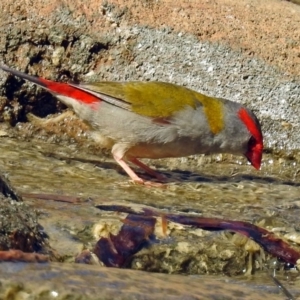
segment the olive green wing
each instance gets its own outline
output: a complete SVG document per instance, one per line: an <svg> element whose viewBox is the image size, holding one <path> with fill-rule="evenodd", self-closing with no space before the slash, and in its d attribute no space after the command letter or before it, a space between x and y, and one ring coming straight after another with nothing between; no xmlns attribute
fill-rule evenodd
<svg viewBox="0 0 300 300"><path fill-rule="evenodd" d="M204 114L208 122L211 131L215 134L221 131L224 125L223 106L223 100L207 96L184 87L166 82L139 82L101 82L90 84L82 84L79 87L97 96L102 100L116 106L136 113L144 116L151 117L162 123L169 120L176 113L189 107L195 109L201 105Z"/></svg>
<svg viewBox="0 0 300 300"><path fill-rule="evenodd" d="M188 106L195 108L200 104L198 97L202 96L203 98L207 97L181 86L163 82L98 82L100 83L86 84L81 84L79 87L96 95L101 99L112 104L145 116L157 118L164 118L172 116L175 113Z"/></svg>

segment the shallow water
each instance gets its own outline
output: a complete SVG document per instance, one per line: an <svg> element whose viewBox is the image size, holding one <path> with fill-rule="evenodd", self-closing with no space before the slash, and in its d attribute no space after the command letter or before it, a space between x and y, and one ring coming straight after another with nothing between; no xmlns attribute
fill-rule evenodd
<svg viewBox="0 0 300 300"><path fill-rule="evenodd" d="M292 158L277 158L265 154L262 170L258 172L245 163L244 159L230 156L198 157L150 161L151 165L155 166L169 178L165 188L152 188L134 185L109 156L97 155L87 147L80 147L76 144L54 144L36 139L27 141L17 138L2 136L0 146L0 169L17 192L22 195L33 193L37 194L64 195L79 199L77 203L67 203L48 200L35 199L27 195L22 198L28 205L39 212L39 221L48 235L50 244L62 261L74 261L74 257L85 248L92 248L96 241L93 236L95 224L108 224L113 227L119 222L121 216L115 213L101 211L94 206L100 204L144 205L172 212L180 212L196 214L207 217L217 217L251 222L278 233L282 237L289 238L300 245L299 227L300 191L299 160ZM211 297L213 282L216 281L218 292L213 292L217 300L221 289L233 288L237 294L231 293L228 299L242 299L238 293L251 294L250 299L260 299L270 292L276 300L277 288L265 271L259 271L259 262L264 256L258 251L254 251L255 263L253 269L257 270L252 277L235 277L224 279L223 273L233 276L247 271L249 256L246 250L232 242L232 235L220 233L200 233L190 228L172 228L169 237L160 239L160 243L138 253L131 266L136 269L171 273L194 274L188 281L185 275L182 285L183 290L191 290L190 297L182 291L185 296L169 299L197 299L192 290L198 288L197 281L202 283L197 274L216 274L213 279L207 278L209 283L200 290ZM72 275L84 282L91 282L86 290L109 289L95 284L95 266L69 265L61 264L54 267L60 269L61 277L55 274L55 285L61 283L63 287L72 289ZM27 280L43 285L52 281L49 264L25 266L20 263L20 267L25 273L29 267L33 275ZM134 279L121 283L115 282L112 274L110 290L124 289L133 283ZM283 281L295 295L300 295L300 283L298 278L294 279L291 286L282 276ZM186 260L186 256L193 257L195 265L206 263L206 267L181 267ZM19 262L10 266L10 273L22 282L22 277L17 277ZM154 299L152 295L154 286L144 287L146 292L142 299ZM219 254L223 250L231 251L226 266ZM205 251L206 247L217 249L213 260ZM178 245L183 242L188 244L187 253L180 252ZM148 285L148 272L137 276ZM127 292L130 299L136 296L129 288ZM170 278L170 289L176 289L175 283ZM65 276L69 276L70 281L60 281ZM164 275L163 281L168 282L170 277ZM174 251L174 256L170 255L170 246ZM149 268L149 255L153 261ZM104 273L102 268L97 276ZM66 271L69 275L61 275ZM283 271L277 274L283 276ZM202 252L197 252L200 247Z"/></svg>

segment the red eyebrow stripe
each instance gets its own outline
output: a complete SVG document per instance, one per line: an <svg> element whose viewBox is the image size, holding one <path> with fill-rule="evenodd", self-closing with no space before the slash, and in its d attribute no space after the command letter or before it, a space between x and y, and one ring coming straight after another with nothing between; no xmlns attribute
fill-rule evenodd
<svg viewBox="0 0 300 300"><path fill-rule="evenodd" d="M249 131L256 140L257 141L261 143L263 138L260 130L257 125L253 119L248 113L246 109L242 108L241 108L238 113L240 118L244 123Z"/></svg>
<svg viewBox="0 0 300 300"><path fill-rule="evenodd" d="M54 92L64 96L70 97L84 103L89 104L97 103L102 101L101 99L85 91L79 89L75 87L68 85L70 84L56 82L41 78L39 78L39 80L43 86L44 86L52 92Z"/></svg>

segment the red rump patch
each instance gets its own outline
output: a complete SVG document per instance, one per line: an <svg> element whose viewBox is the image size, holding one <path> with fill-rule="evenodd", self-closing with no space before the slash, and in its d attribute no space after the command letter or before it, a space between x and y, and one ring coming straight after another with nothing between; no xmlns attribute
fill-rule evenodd
<svg viewBox="0 0 300 300"><path fill-rule="evenodd" d="M262 134L259 128L253 119L248 113L246 109L242 108L241 108L238 113L240 118L244 123L251 134L255 139L258 143L262 143L262 138L263 140Z"/></svg>
<svg viewBox="0 0 300 300"><path fill-rule="evenodd" d="M102 101L99 98L85 91L79 89L66 83L60 83L41 78L39 78L40 82L48 89L51 91L59 94L65 96L75 99L86 104L92 104Z"/></svg>

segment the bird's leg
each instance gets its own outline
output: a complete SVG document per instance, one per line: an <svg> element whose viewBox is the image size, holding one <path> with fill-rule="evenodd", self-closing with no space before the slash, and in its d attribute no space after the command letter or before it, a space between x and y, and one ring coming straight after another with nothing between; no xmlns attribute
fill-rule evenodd
<svg viewBox="0 0 300 300"><path fill-rule="evenodd" d="M136 158L130 158L129 161L136 165L145 171L145 172L161 181L165 181L166 180L166 176L158 172L157 172L146 165Z"/></svg>
<svg viewBox="0 0 300 300"><path fill-rule="evenodd" d="M144 180L137 175L121 157L121 159L117 157L114 153L113 156L116 161L130 177L133 181L134 183L141 184L151 187L162 187L165 186L161 183L148 181ZM147 165L146 167L148 168ZM151 170L150 167L149 169ZM153 169L152 171L154 172Z"/></svg>
<svg viewBox="0 0 300 300"><path fill-rule="evenodd" d="M113 156L115 160L123 169L135 183L144 184L145 180L144 180L137 175L123 159L118 157L119 156L113 153Z"/></svg>
<svg viewBox="0 0 300 300"><path fill-rule="evenodd" d="M126 155L127 150L128 152L128 146L127 144L123 144L119 143L121 144L115 144L112 149L112 154L115 160L123 169L129 176L133 181L135 183L146 185L149 186L160 187L163 185L160 183L147 181L139 177L131 168L127 163L125 160L131 161L132 162L136 164L148 172L151 172L151 175L155 176L156 172L147 166L145 165L135 158L129 157L129 159Z"/></svg>

